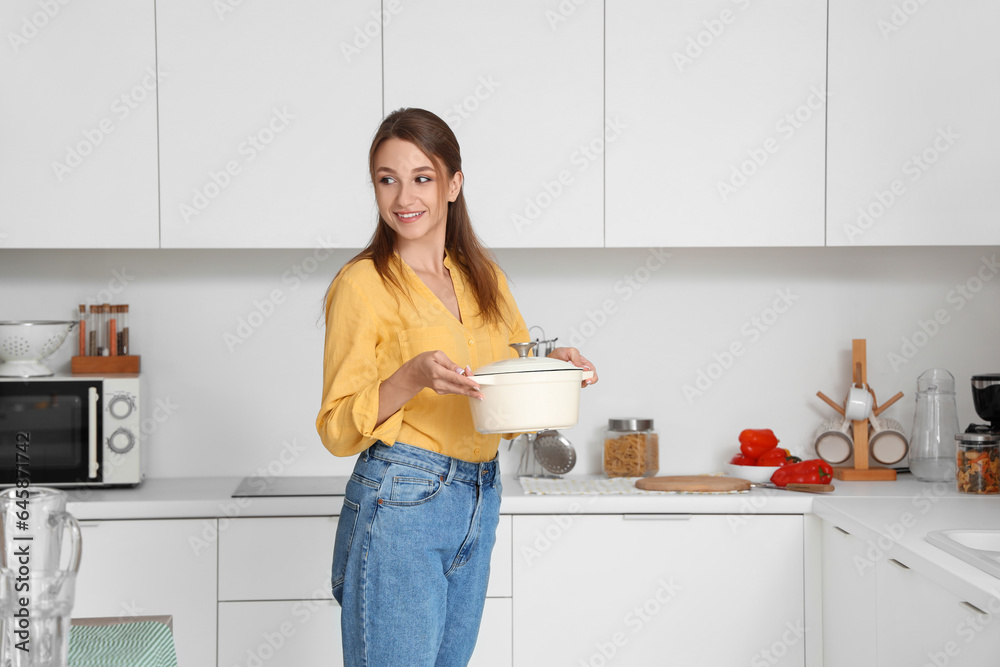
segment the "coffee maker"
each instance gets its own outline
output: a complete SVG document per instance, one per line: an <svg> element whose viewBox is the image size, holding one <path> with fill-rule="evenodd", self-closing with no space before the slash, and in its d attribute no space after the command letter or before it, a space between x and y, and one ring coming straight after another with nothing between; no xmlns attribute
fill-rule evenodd
<svg viewBox="0 0 1000 667"><path fill-rule="evenodd" d="M966 430L967 433L989 433L1000 434L1000 373L973 375L971 381L974 406L979 417L990 422L989 424L970 424Z"/></svg>

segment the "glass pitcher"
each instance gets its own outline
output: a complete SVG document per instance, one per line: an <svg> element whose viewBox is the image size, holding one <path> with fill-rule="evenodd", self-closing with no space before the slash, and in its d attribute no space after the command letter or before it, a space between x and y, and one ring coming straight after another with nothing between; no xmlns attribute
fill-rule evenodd
<svg viewBox="0 0 1000 667"><path fill-rule="evenodd" d="M78 572L81 552L81 535L79 526L74 517L65 510L67 499L65 492L47 487L9 488L0 493L0 569L17 571L22 562L26 548L30 556L31 571L48 572L64 570L74 573ZM63 534L69 532L69 561L64 567L60 562L63 549Z"/></svg>
<svg viewBox="0 0 1000 667"><path fill-rule="evenodd" d="M956 471L956 451L955 436L959 431L954 376L945 369L935 368L924 372L918 379L917 386L916 407L908 457L909 467L914 476L925 482L954 482Z"/></svg>

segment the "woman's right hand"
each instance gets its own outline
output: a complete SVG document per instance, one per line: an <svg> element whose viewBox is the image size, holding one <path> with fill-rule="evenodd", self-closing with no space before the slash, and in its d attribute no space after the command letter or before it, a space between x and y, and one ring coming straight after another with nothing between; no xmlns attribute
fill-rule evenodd
<svg viewBox="0 0 1000 667"><path fill-rule="evenodd" d="M468 366L463 369L447 357L441 350L421 353L404 363L400 370L404 371L412 384L418 391L425 387L432 389L438 394L456 394L484 400L479 385L471 376L472 372Z"/></svg>

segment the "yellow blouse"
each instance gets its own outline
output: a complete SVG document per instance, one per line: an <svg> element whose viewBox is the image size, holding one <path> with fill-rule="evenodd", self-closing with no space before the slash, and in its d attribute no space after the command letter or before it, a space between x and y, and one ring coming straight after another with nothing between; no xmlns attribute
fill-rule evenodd
<svg viewBox="0 0 1000 667"><path fill-rule="evenodd" d="M528 330L510 292L502 272L497 268L506 325L491 327L480 318L474 296L467 288L464 275L445 256L445 266L449 269L463 320L459 321L404 262L400 280L411 298L382 283L371 260L361 260L344 269L332 285L327 304L323 399L316 426L325 447L336 456L355 456L379 440L389 445L399 441L470 462L490 461L498 451L500 435L482 435L474 430L468 396L440 395L426 387L376 428L380 385L406 361L425 351L441 350L460 367L470 366L473 370L491 362L517 355L508 343L529 341Z"/></svg>

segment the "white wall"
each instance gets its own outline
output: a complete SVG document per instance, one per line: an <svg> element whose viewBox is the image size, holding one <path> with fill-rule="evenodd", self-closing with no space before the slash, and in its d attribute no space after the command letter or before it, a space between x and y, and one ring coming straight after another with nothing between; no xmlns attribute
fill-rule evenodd
<svg viewBox="0 0 1000 667"><path fill-rule="evenodd" d="M907 396L885 414L911 426L916 376L929 367L944 366L957 376L960 423L976 420L968 386L972 373L1000 372L1000 285L997 248L823 248L815 249L700 249L648 250L506 250L497 252L527 322L578 346L598 367L601 383L583 392L580 425L565 433L582 454L576 472L599 472L603 427L609 417L654 417L661 442L661 475L716 471L736 451L739 430L750 427L772 428L795 453L811 456L812 433L818 422L833 413L814 395L818 389L839 400L849 386L851 338L868 339L869 381L882 401L901 389ZM77 305L88 300L130 304L133 348L142 357L146 471L152 477L249 475L268 469L283 475L347 474L352 461L334 458L321 446L313 426L320 399L322 354L321 303L327 282L352 252L341 250L318 262L309 250L253 251L30 251L0 250L0 319L71 318ZM246 340L234 345L225 342L258 307L270 313ZM68 372L73 345L68 343L52 357L55 370ZM685 396L684 385L695 387L701 371L703 394ZM737 343L743 354L728 361L723 354ZM503 450L507 473L515 469L515 457ZM903 338L918 343L914 349L904 347ZM937 315L944 324L928 325Z"/></svg>

